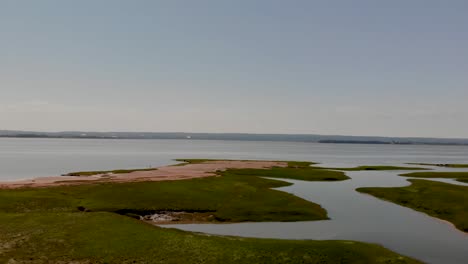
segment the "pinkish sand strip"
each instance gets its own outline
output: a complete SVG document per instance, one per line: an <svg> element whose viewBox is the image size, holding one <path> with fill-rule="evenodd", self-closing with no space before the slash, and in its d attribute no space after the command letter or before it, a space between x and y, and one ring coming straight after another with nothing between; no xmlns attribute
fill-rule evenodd
<svg viewBox="0 0 468 264"><path fill-rule="evenodd" d="M239 169L244 168L261 169L265 169L273 167L287 167L287 162L271 161L246 161L224 160L218 160L216 161L208 161L201 163L189 164L185 164L178 166L165 166L156 168L156 170L146 171L138 171L122 174L100 174L89 176L63 176L41 177L32 179L8 182L0 182L0 188L9 189L27 187L45 187L65 185L73 185L89 183L106 182L128 182L151 181L157 181L178 180L216 176L216 171L223 171L227 169Z"/></svg>

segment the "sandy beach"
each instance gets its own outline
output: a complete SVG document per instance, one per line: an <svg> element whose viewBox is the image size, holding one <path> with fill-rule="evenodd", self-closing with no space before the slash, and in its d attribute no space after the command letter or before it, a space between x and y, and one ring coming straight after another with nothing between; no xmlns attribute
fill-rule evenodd
<svg viewBox="0 0 468 264"><path fill-rule="evenodd" d="M227 169L239 169L244 168L261 169L265 169L273 167L286 167L288 163L277 161L245 161L223 160L218 160L214 161L206 161L202 163L191 164L191 163L176 165L158 167L150 171L137 171L128 173L116 174L98 174L90 176L61 176L41 177L25 180L6 182L0 182L0 188L4 189L8 189L28 187L46 187L64 185L71 185L101 182L126 182L149 181L157 181L178 180L216 176L216 171L223 171Z"/></svg>

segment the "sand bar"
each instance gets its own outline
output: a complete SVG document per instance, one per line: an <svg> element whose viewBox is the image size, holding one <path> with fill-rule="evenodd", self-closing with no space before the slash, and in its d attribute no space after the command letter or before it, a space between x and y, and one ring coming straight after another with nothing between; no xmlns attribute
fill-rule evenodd
<svg viewBox="0 0 468 264"><path fill-rule="evenodd" d="M241 168L266 169L273 167L286 167L288 163L277 161L246 161L224 160L218 160L216 161L208 161L201 163L166 166L159 167L151 171L138 171L120 174L100 174L89 176L62 176L40 177L31 179L7 182L0 182L0 188L5 189L28 187L46 187L64 185L73 185L89 183L106 182L128 182L151 181L177 180L217 176L216 171L223 171L230 168L234 169Z"/></svg>

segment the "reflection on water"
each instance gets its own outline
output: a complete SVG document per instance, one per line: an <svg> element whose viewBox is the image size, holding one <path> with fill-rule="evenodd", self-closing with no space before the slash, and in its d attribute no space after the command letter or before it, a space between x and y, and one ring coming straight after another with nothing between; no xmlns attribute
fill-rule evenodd
<svg viewBox="0 0 468 264"><path fill-rule="evenodd" d="M440 220L401 206L375 198L369 195L359 193L354 190L359 187L391 187L404 186L409 184L404 177L397 176L398 172L363 171L346 173L353 179L348 181L338 182L309 182L290 180L294 185L279 189L322 205L328 212L331 220L307 222L277 223L206 224L178 225L165 226L192 231L204 232L214 234L267 238L306 239L323 240L338 239L355 240L376 243L380 244L399 253L419 259L428 263L465 263L468 258L468 235L456 229L452 225Z"/></svg>

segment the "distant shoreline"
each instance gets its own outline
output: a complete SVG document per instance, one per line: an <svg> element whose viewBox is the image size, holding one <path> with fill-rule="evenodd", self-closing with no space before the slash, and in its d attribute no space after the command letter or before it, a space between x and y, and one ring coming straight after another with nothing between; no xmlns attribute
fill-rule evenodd
<svg viewBox="0 0 468 264"><path fill-rule="evenodd" d="M360 136L325 135L303 134L259 134L237 133L197 133L175 132L82 132L78 131L70 132L45 132L0 130L0 138L53 138L76 139L160 139L202 140L248 141L262 141L285 142L319 143L338 144L382 144L405 145L455 145L468 146L468 139L456 138L436 138L394 137Z"/></svg>

